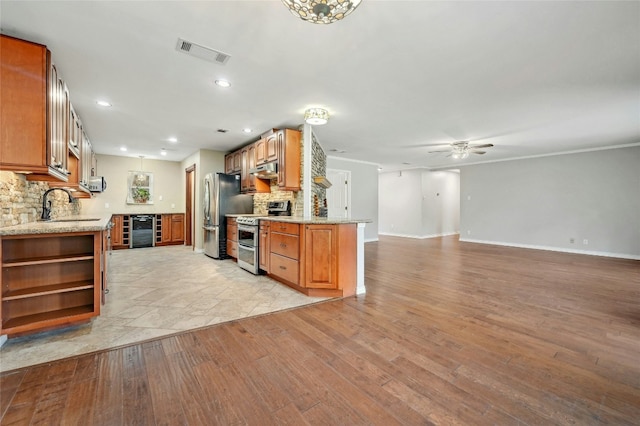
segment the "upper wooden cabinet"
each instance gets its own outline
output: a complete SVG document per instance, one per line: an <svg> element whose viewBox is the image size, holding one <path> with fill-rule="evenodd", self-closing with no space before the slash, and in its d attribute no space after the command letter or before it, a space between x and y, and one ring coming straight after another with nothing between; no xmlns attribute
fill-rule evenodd
<svg viewBox="0 0 640 426"><path fill-rule="evenodd" d="M237 174L241 173L242 167L241 154L241 150L235 152L227 154L225 157L225 173L230 174Z"/></svg>
<svg viewBox="0 0 640 426"><path fill-rule="evenodd" d="M49 182L49 187L64 187L72 190L72 196L75 198L91 198L92 194L88 187L88 178L84 175L91 167L90 163L91 159L87 159L86 152L88 148L84 146L88 142L88 138L83 144L84 133L80 119L71 105L70 110L68 127L69 133L67 140L67 158L68 178L68 182L53 181ZM90 154L93 153L89 147Z"/></svg>
<svg viewBox="0 0 640 426"><path fill-rule="evenodd" d="M67 181L67 144L70 107L68 91L51 62L51 55L45 46L6 36L0 34L0 50L1 84L2 90L0 95L1 105L0 119L2 123L0 139L0 169L28 173L30 180L54 180Z"/></svg>
<svg viewBox="0 0 640 426"><path fill-rule="evenodd" d="M282 190L297 191L301 190L301 132L289 129L277 130L255 142L225 156L225 172L231 174L241 173L241 191L245 193L253 193L270 192L270 180L256 178L249 173L251 169L264 163L277 162L278 166L277 186Z"/></svg>
<svg viewBox="0 0 640 426"><path fill-rule="evenodd" d="M283 190L292 191L299 191L301 188L301 132L289 129L278 130L274 135L277 139L278 153L278 187Z"/></svg>

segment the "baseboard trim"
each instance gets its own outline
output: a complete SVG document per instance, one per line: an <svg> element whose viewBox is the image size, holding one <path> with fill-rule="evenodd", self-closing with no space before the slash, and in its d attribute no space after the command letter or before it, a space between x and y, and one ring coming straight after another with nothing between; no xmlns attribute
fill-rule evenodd
<svg viewBox="0 0 640 426"><path fill-rule="evenodd" d="M6 335L0 335L0 346L1 348L3 344L4 346L4 343L8 340L8 336Z"/></svg>
<svg viewBox="0 0 640 426"><path fill-rule="evenodd" d="M379 232L379 235L408 238L421 239L435 238L449 236L453 235L457 235L460 233L458 232L445 233L439 234L419 235L403 234L393 233Z"/></svg>
<svg viewBox="0 0 640 426"><path fill-rule="evenodd" d="M557 247L536 245L511 243L508 243L496 241L480 240L464 238L460 238L458 241L465 242L494 245L521 248L551 251L578 254L607 257L635 260L640 260L640 256L638 255L616 253L570 249Z"/></svg>
<svg viewBox="0 0 640 426"><path fill-rule="evenodd" d="M367 243L371 242L375 242L379 241L379 238L373 238L369 239L365 239L364 242Z"/></svg>

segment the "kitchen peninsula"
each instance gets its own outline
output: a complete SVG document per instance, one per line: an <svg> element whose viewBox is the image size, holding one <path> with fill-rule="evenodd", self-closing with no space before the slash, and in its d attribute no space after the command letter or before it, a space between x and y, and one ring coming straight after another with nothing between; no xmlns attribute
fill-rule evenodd
<svg viewBox="0 0 640 426"><path fill-rule="evenodd" d="M50 221L40 221L0 228L0 288L0 313L1 317L0 334L13 336L85 322L100 314L100 308L107 286L106 269L109 225L111 214L98 217L72 216Z"/></svg>
<svg viewBox="0 0 640 426"><path fill-rule="evenodd" d="M276 216L260 217L258 251L259 267L270 277L291 287L309 296L320 297L346 297L365 292L364 283L364 227L367 220L340 218Z"/></svg>

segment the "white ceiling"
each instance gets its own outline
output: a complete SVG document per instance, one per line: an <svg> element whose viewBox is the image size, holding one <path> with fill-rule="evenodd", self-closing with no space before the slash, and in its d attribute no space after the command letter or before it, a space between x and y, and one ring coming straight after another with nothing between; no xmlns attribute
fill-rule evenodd
<svg viewBox="0 0 640 426"><path fill-rule="evenodd" d="M366 0L347 19L324 27L295 19L280 1L0 1L1 32L47 45L71 93L71 97L97 153L181 160L199 149L230 151L252 141L269 128L299 127L306 107L323 106L331 112L329 124L314 129L328 155L376 163L385 169L453 167L462 164L640 143L640 2L593 1L485 2L380 1ZM458 139L496 145L485 154L462 161L429 152ZM215 64L175 51L179 37L232 55L226 65ZM221 77L230 80L233 86L225 90L212 83ZM107 109L95 105L98 98L109 100L114 105ZM168 157L159 157L161 147L170 151ZM255 130L250 136L241 131L246 126ZM168 143L169 136L177 136L179 143Z"/></svg>

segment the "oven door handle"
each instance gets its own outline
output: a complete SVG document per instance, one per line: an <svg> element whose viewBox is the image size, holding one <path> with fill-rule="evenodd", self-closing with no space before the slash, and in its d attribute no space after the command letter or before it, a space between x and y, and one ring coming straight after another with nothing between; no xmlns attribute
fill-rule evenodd
<svg viewBox="0 0 640 426"><path fill-rule="evenodd" d="M257 226L245 225L238 225L238 231L243 231L247 232L256 233L258 232L258 228Z"/></svg>

